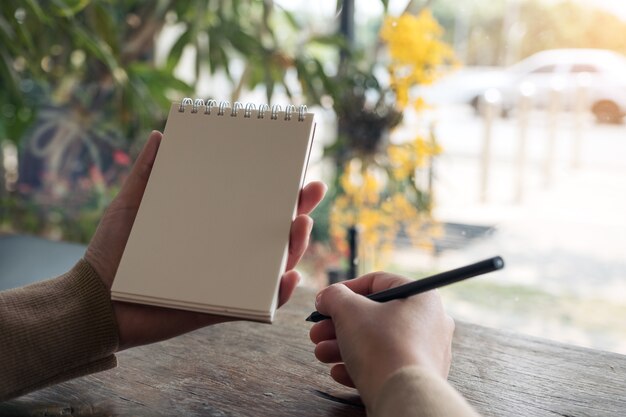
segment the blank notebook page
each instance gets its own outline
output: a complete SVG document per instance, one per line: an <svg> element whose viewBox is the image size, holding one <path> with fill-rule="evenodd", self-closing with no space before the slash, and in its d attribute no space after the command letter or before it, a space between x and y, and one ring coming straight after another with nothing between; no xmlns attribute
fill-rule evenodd
<svg viewBox="0 0 626 417"><path fill-rule="evenodd" d="M313 114L297 111L293 113L277 112L238 109L210 107L211 113L206 115L207 107L186 105L181 113L181 104L175 103L171 108L161 144L134 224L112 288L112 299L247 318L271 323L276 307L279 282L286 265L290 226L295 214L307 164L314 130Z"/></svg>

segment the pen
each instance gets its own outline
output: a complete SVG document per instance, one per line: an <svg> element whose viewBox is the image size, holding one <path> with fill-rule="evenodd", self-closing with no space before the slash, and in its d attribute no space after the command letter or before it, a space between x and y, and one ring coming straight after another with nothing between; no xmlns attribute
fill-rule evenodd
<svg viewBox="0 0 626 417"><path fill-rule="evenodd" d="M504 261L499 255L479 262L441 273L396 287L365 296L374 301L381 302L385 302L397 299L404 298L421 293L457 282L473 277L504 268ZM330 318L316 311L305 319L310 322L317 322Z"/></svg>

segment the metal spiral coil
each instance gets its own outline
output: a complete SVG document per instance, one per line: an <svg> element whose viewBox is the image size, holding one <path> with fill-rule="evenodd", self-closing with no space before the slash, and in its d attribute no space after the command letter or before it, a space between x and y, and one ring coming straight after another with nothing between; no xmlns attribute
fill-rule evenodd
<svg viewBox="0 0 626 417"><path fill-rule="evenodd" d="M268 112L270 120L278 120L278 114L282 112L282 106L275 104L270 107L266 104L262 104L257 107L254 103L249 103L233 102L232 108L229 101L218 101L211 99L207 100L199 99L184 98L179 105L179 112L184 113L188 106L192 113L198 113L201 108L204 108L204 114L211 115L214 109L217 108L217 116L224 116L229 108L231 117L237 117L241 111L244 118L252 118L254 113L256 113L256 118L263 120ZM286 106L284 113L284 120L291 121L297 113L297 121L304 121L307 113L307 108L305 105L295 106L291 104Z"/></svg>

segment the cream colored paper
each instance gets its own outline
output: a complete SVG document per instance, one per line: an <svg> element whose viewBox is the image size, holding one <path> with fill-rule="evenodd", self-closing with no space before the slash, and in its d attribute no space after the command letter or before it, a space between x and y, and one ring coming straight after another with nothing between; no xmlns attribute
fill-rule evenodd
<svg viewBox="0 0 626 417"><path fill-rule="evenodd" d="M267 322L272 322L276 306L279 281L286 265L290 226L295 214L299 192L302 187L314 130L313 114L305 112L303 121L298 120L297 112L287 121L284 112L278 112L275 120L271 119L269 110L261 120L255 110L246 118L242 109L233 117L228 107L221 116L215 106L209 115L202 106L193 114L191 104L181 113L177 102L171 108L164 134L141 205L121 261L112 289L112 299L238 317Z"/></svg>

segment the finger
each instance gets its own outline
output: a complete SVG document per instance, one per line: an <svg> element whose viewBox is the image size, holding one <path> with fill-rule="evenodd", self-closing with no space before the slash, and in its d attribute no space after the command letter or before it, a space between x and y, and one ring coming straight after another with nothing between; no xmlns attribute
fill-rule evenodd
<svg viewBox="0 0 626 417"><path fill-rule="evenodd" d="M341 355L338 343L336 339L319 342L315 347L314 352L316 358L320 361L324 363L337 363L342 361Z"/></svg>
<svg viewBox="0 0 626 417"><path fill-rule="evenodd" d="M316 344L322 341L326 340L335 339L336 337L335 329L334 324L332 320L324 320L317 323L311 327L309 334L311 341Z"/></svg>
<svg viewBox="0 0 626 417"><path fill-rule="evenodd" d="M342 315L351 316L349 315L359 314L358 310L362 307L363 303L371 303L372 301L355 293L342 283L338 283L330 286L323 290L317 295L315 303L316 309L319 313L333 318L334 321L340 320Z"/></svg>
<svg viewBox="0 0 626 417"><path fill-rule="evenodd" d="M279 296L278 307L279 307L286 303L290 298L301 279L300 274L294 270L290 270L283 275L281 279L279 290Z"/></svg>
<svg viewBox="0 0 626 417"><path fill-rule="evenodd" d="M107 287L111 287L114 277L129 235L153 165L160 143L162 136L159 132L154 131L149 137L121 191L109 207L102 218L85 254L85 259L96 271Z"/></svg>
<svg viewBox="0 0 626 417"><path fill-rule="evenodd" d="M318 181L314 181L306 185L302 190L300 194L297 213L300 214L308 214L320 203L324 196L327 190L327 186L323 183Z"/></svg>
<svg viewBox="0 0 626 417"><path fill-rule="evenodd" d="M304 214L297 216L291 225L289 247L289 257L287 263L286 270L290 270L295 267L305 252L308 245L310 235L313 225L313 220L308 216Z"/></svg>
<svg viewBox="0 0 626 417"><path fill-rule="evenodd" d="M128 178L126 180L116 199L117 204L121 204L125 207L138 207L140 203L158 151L162 138L162 134L157 131L153 131L150 135L142 151L139 155Z"/></svg>
<svg viewBox="0 0 626 417"><path fill-rule="evenodd" d="M171 338L205 326L235 320L235 318L160 307L114 301L113 306L119 327L119 342L118 351L141 345L152 343Z"/></svg>
<svg viewBox="0 0 626 417"><path fill-rule="evenodd" d="M372 272L351 280L343 281L342 283L356 293L366 295L402 285L414 281L405 277L384 272Z"/></svg>
<svg viewBox="0 0 626 417"><path fill-rule="evenodd" d="M331 368L330 373L332 378L337 382L348 387L355 388L355 385L350 377L345 364L336 364Z"/></svg>

